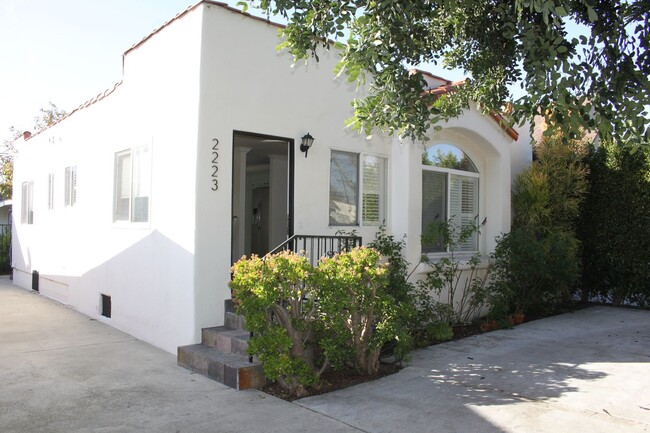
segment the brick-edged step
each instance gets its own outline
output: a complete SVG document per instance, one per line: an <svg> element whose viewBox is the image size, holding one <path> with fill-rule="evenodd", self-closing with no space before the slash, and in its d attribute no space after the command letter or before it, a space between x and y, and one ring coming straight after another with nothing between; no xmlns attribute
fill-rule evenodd
<svg viewBox="0 0 650 433"><path fill-rule="evenodd" d="M235 353L241 355L248 356L247 350L250 338L250 334L248 331L237 329L230 329L225 326L216 326L218 327L202 328L202 344L215 348L223 352L230 353Z"/></svg>
<svg viewBox="0 0 650 433"><path fill-rule="evenodd" d="M258 388L263 386L265 382L261 364L256 361L250 363L248 356L244 356L239 354L223 352L215 348L202 344L193 344L195 345L182 346L178 348L178 365L182 366L238 390L252 388Z"/></svg>

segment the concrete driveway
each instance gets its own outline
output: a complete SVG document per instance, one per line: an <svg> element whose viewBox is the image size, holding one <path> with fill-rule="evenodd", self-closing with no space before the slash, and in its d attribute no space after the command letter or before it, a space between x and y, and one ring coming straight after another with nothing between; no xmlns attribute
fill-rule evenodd
<svg viewBox="0 0 650 433"><path fill-rule="evenodd" d="M0 432L421 432L650 432L650 312L596 307L442 345L415 352L409 366L394 376L329 394L289 403L254 390L238 392L176 366L175 357L37 294L12 286L8 280L0 280Z"/></svg>

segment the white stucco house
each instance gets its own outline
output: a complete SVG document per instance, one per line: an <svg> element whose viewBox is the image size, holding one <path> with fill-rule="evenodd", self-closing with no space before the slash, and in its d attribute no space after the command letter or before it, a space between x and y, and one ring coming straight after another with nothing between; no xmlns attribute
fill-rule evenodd
<svg viewBox="0 0 650 433"><path fill-rule="evenodd" d="M14 183L14 283L31 288L36 274L39 292L170 352L200 339L200 328L222 324L231 264L244 254L265 253L292 235L328 235L355 230L366 243L372 240L382 221L396 237L407 236L407 259L415 264L423 251L434 255L446 253L420 243L421 228L436 216L486 219L485 228L464 248L488 255L500 233L509 231L511 218L510 189L513 174L530 162L530 140L501 124L497 116L484 116L473 108L446 124L424 145L376 135L369 139L343 126L352 113L350 101L358 95L354 86L333 77L336 51L323 52L318 63L293 66L290 54L276 51L278 26L212 1L199 1L123 53L123 79L112 88L80 106L57 124L16 144ZM423 151L430 155L453 146L472 160L460 170L423 165ZM424 74L431 90L444 92L452 83L436 76ZM307 154L300 150L301 138L308 133L315 139Z"/></svg>

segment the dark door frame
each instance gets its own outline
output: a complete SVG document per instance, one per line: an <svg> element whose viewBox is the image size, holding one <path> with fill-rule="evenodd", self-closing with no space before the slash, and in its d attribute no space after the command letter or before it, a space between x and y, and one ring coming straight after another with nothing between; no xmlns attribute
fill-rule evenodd
<svg viewBox="0 0 650 433"><path fill-rule="evenodd" d="M234 155L231 159L231 214L230 223L232 228L234 200L233 202L234 188L234 178L235 172L234 161L234 157L235 136L243 136L252 138L274 140L287 142L289 150L288 153L288 173L289 177L288 182L288 237L291 237L294 233L294 188L295 166L295 140L292 138L235 130L233 129L231 154ZM231 251L231 263L233 263L234 257L232 257L233 241L233 234L231 229L230 249Z"/></svg>

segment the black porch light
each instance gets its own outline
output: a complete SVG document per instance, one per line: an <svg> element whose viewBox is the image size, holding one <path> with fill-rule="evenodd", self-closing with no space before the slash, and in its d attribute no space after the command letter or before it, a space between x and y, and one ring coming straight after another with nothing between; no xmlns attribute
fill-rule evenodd
<svg viewBox="0 0 650 433"><path fill-rule="evenodd" d="M313 143L314 139L308 132L307 134L302 137L301 140L300 150L305 153L305 158L307 157L308 151L311 147Z"/></svg>

